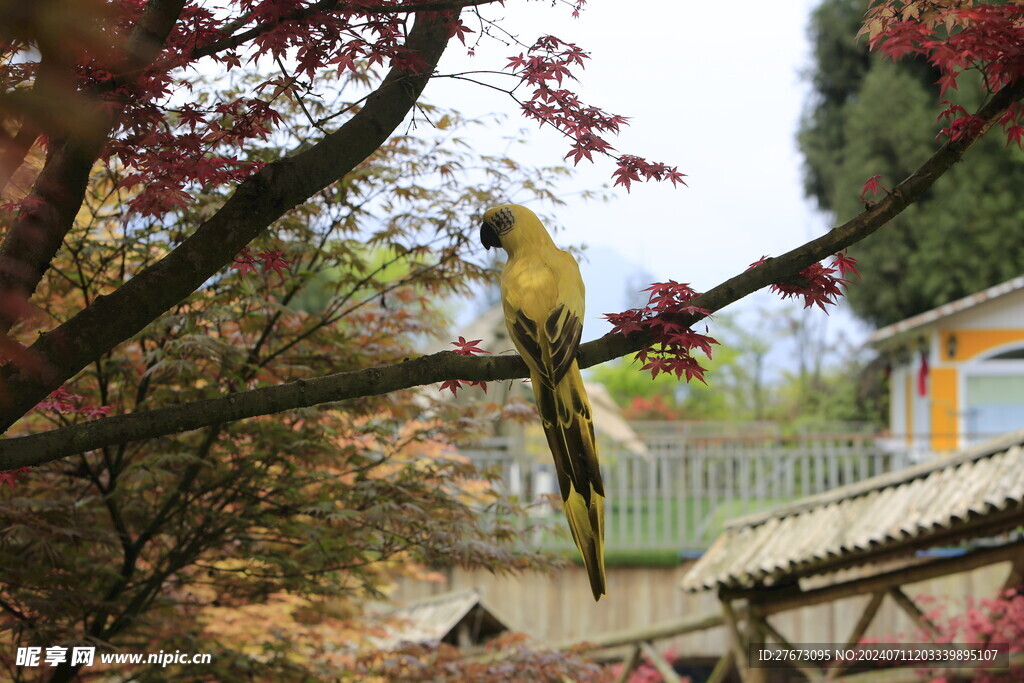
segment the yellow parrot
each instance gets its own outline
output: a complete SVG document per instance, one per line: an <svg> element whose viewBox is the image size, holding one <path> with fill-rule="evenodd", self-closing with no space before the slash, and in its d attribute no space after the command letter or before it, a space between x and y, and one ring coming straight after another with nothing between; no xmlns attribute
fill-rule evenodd
<svg viewBox="0 0 1024 683"><path fill-rule="evenodd" d="M487 248L504 248L508 256L501 278L501 291L506 326L514 344L528 366L537 406L554 462L565 512L573 538L583 558L595 600L606 593L604 558L604 489L599 466L590 405L575 356L581 337L585 303L584 286L577 263L570 254L556 247L545 227L531 210L519 205L501 205L485 211L480 231L481 243Z"/></svg>

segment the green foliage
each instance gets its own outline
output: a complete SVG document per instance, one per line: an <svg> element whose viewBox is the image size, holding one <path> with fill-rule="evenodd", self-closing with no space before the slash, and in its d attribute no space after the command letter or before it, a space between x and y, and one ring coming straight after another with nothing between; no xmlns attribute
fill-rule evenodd
<svg viewBox="0 0 1024 683"><path fill-rule="evenodd" d="M606 566L613 567L676 567L683 561L678 550L613 550L606 551Z"/></svg>
<svg viewBox="0 0 1024 683"><path fill-rule="evenodd" d="M669 373L663 373L652 380L648 374L639 371L640 366L635 357L635 353L588 369L588 378L603 385L622 405L624 400L636 397L650 398L659 397L674 405L676 394L680 386L679 380Z"/></svg>
<svg viewBox="0 0 1024 683"><path fill-rule="evenodd" d="M834 160L833 154L845 146L845 133L843 123L843 106L853 97L870 65L869 54L855 37L867 3L849 1L830 2L826 0L813 12L810 30L815 65L809 75L816 97L801 126L800 144L806 159L805 174L805 192L817 199L822 208L829 209L828 203L835 183L834 171L837 166L825 160Z"/></svg>
<svg viewBox="0 0 1024 683"><path fill-rule="evenodd" d="M1024 261L1024 243L1019 238L1024 209L1017 200L1024 178L1024 152L1006 148L1001 135L989 135L982 139L966 161L951 170L930 193L881 230L852 248L849 253L858 259L862 279L847 294L855 314L876 325L889 324L1019 275ZM845 221L861 210L860 193L864 182L878 173L888 188L905 178L938 148L936 136L942 124L935 120L940 110L936 72L925 63L912 61L894 63L869 54L865 45L854 41L866 3L853 0L825 0L813 15L812 32L816 59L811 75L815 96L801 126L800 145L805 158L806 192L838 221ZM977 107L984 94L970 72L960 79L959 91L945 93L969 109Z"/></svg>
<svg viewBox="0 0 1024 683"><path fill-rule="evenodd" d="M811 376L801 377L799 373L787 373L773 393L773 409L767 413L768 418L783 421L795 432L808 428L839 423L869 423L881 428L887 421L887 412L884 403L886 396L865 386L865 364L855 361L851 361ZM870 382L878 381L880 373L871 373L866 379Z"/></svg>
<svg viewBox="0 0 1024 683"><path fill-rule="evenodd" d="M650 375L639 370L641 364L635 359L635 355L629 355L591 369L588 376L605 387L615 399L627 419L642 420L660 420L712 418L724 411L726 400L723 392L717 392L700 382L684 383L669 373L662 373L652 379ZM721 364L719 356L730 356L734 353L732 349L720 349L716 347L715 360L703 363L709 370L709 382L715 383L718 379L712 376Z"/></svg>
<svg viewBox="0 0 1024 683"><path fill-rule="evenodd" d="M711 333L722 343L714 347L714 357L708 362L707 385L699 382L681 383L670 375L661 375L652 381L648 375L637 372L637 364L627 357L589 369L588 377L605 386L630 420L701 420L726 421L775 420L795 429L802 425L818 425L837 422L866 422L884 424L884 396L873 390L878 372L864 380L865 363L852 349L827 339L822 328L813 323L819 319L799 309L789 308L782 311L760 311L756 326L726 314L716 314L711 323ZM772 348L792 347L793 367L773 376L767 366Z"/></svg>

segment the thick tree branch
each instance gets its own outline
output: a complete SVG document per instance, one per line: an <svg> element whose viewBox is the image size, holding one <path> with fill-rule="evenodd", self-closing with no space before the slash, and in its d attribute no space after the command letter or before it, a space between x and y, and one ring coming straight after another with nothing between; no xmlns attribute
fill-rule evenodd
<svg viewBox="0 0 1024 683"><path fill-rule="evenodd" d="M0 440L0 470L40 464L103 446L157 437L221 423L303 407L379 394L452 379L491 381L527 377L527 368L519 356L471 357L443 351L385 367L371 368L241 392L220 398L103 419L34 435ZM998 118L1009 105L1024 96L1024 80L1001 89L977 114L983 125L963 137L942 147L912 175L896 186L888 196L853 219L810 242L732 278L692 300L690 304L715 312L770 284L787 279L808 266L842 250L872 234L924 194ZM581 346L577 357L582 368L589 367L639 350L645 341L641 335L609 335ZM686 316L685 323L693 324L703 316Z"/></svg>
<svg viewBox="0 0 1024 683"><path fill-rule="evenodd" d="M418 17L405 46L421 56L425 65L419 74L393 68L360 111L337 130L302 152L272 163L242 182L221 209L169 254L141 272L110 295L100 297L68 321L39 338L28 350L30 362L6 365L0 373L0 429L5 429L54 389L98 357L145 328L152 321L191 294L232 260L233 256L282 215L355 168L385 142L411 110L430 77L448 41L448 29L435 17Z"/></svg>

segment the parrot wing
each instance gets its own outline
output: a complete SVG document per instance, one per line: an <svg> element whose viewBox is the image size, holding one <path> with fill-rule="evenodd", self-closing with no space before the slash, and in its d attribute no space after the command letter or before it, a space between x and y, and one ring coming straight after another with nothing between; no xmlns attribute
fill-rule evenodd
<svg viewBox="0 0 1024 683"><path fill-rule="evenodd" d="M582 333L582 324L578 316L570 311L562 304L553 310L542 325L528 317L522 310L517 310L510 331L514 342L526 352L533 372L547 387L553 389L566 374L574 361Z"/></svg>
<svg viewBox="0 0 1024 683"><path fill-rule="evenodd" d="M545 323L540 326L521 311L517 312L515 321L510 327L510 332L516 345L527 358L538 408L555 462L563 501L568 498L571 483L577 492L587 495L592 488L603 496L604 491L599 468L590 405L575 359L575 350L579 342L581 327L578 319L570 318L570 323L558 329L553 324L560 314L560 309L556 309ZM563 336L549 336L547 332L561 329Z"/></svg>
<svg viewBox="0 0 1024 683"><path fill-rule="evenodd" d="M570 254L552 247L552 252L541 257L519 260L506 266L502 281L503 306L508 330L517 348L530 368L532 381L540 380L543 384L553 389L566 374L574 361L582 333L582 319L584 307L584 288L578 266Z"/></svg>

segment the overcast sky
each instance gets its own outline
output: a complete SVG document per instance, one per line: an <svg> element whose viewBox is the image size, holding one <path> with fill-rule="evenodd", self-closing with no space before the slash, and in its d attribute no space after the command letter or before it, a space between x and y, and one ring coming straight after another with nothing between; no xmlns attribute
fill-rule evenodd
<svg viewBox="0 0 1024 683"><path fill-rule="evenodd" d="M589 295L585 339L603 335L608 328L599 315L626 308L626 289L644 271L653 282L674 278L703 291L740 272L763 255L778 255L820 234L829 226L802 194L801 159L794 139L809 89L803 74L810 66L807 20L818 0L767 3L753 0L717 3L682 0L638 0L628 3L591 0L577 21L567 9L544 2L507 4L505 25L526 44L546 33L583 46L592 56L575 86L585 102L631 118L631 125L610 142L620 151L675 165L687 176L688 188L651 183L635 185L630 193L618 188L611 203L576 200L572 191L609 184L614 165L610 160L579 164L577 177L564 187L570 203L557 211L564 229L555 242L587 245L589 263L582 264ZM443 81L429 85L426 97L472 115L509 111L508 130L537 125L525 123L507 97L468 84ZM441 62L440 71L494 68L520 49L489 44L468 60L460 46L452 45ZM541 165L556 164L568 150L565 140L552 131L531 132L529 146L518 150L519 161ZM774 304L775 298L763 292L735 306L748 312ZM862 332L841 312L834 312L829 324L855 337Z"/></svg>

